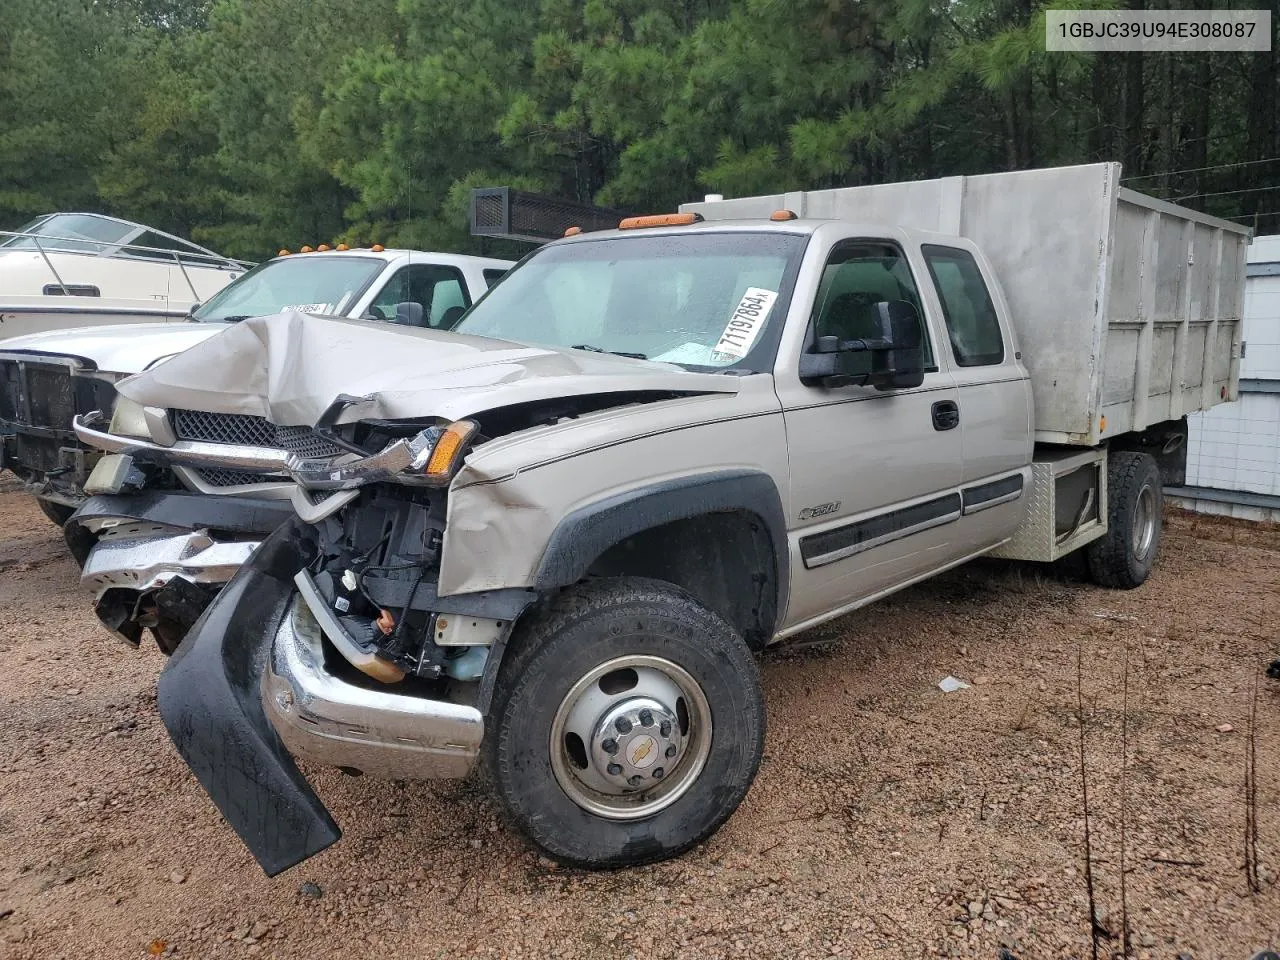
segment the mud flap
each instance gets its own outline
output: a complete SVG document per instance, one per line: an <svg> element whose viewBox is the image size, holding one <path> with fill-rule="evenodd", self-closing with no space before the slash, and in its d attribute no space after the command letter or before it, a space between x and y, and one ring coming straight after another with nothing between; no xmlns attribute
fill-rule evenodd
<svg viewBox="0 0 1280 960"><path fill-rule="evenodd" d="M177 749L218 808L269 877L303 861L338 840L342 832L297 767L264 714L260 700L260 685L276 629L285 613L293 589L292 578L312 557L315 545L310 529L295 519L270 535L197 621L163 670L158 683L158 708L164 724Z"/></svg>

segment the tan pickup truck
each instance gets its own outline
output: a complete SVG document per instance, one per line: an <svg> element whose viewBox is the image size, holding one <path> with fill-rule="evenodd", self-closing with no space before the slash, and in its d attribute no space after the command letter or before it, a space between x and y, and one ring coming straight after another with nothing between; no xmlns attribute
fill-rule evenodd
<svg viewBox="0 0 1280 960"><path fill-rule="evenodd" d="M114 428L81 416L78 436L128 461L289 474L298 516L264 541L190 631L159 680L159 710L180 752L268 874L287 868L335 841L341 833L294 763L294 757L390 777L461 777L480 765L509 820L551 856L572 864L613 867L670 857L712 834L744 798L761 758L766 716L754 652L982 554L1048 561L1080 550L1099 584L1132 589L1147 579L1160 547L1162 478L1175 480L1185 461L1185 414L1236 397L1247 229L1121 189L1118 165L1097 165L703 203L548 244L512 271L450 331L375 328L293 314L246 321L120 387ZM189 443L147 431L173 407L309 429L343 452L318 459L237 444Z"/></svg>

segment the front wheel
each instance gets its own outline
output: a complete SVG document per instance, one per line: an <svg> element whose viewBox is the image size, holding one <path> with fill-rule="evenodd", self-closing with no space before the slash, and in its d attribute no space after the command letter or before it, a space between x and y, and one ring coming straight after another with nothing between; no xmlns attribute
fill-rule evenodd
<svg viewBox="0 0 1280 960"><path fill-rule="evenodd" d="M1086 554L1092 579L1101 586L1130 590L1145 582L1154 564L1161 540L1163 499L1159 470L1154 457L1144 453L1121 451L1108 454L1107 496L1108 500L1108 531L1103 537L1088 545Z"/></svg>
<svg viewBox="0 0 1280 960"><path fill-rule="evenodd" d="M618 578L573 587L519 629L498 676L485 745L485 766L503 811L516 827L553 858L578 867L607 868L647 863L675 856L711 835L737 808L754 778L762 755L765 724L763 698L756 664L745 643L724 620L674 585L637 578Z"/></svg>

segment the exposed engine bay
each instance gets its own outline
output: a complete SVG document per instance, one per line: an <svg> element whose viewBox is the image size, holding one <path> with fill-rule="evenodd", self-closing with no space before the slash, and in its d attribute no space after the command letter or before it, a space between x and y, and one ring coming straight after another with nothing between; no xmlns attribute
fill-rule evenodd
<svg viewBox="0 0 1280 960"><path fill-rule="evenodd" d="M515 618L534 599L532 591L510 590L442 598L437 591L446 517L447 491L381 484L363 488L357 498L317 524L318 550L315 561L295 578L301 596L334 647L358 670L387 684L409 677L427 681L449 680L466 683L480 680L491 648L504 642Z"/></svg>

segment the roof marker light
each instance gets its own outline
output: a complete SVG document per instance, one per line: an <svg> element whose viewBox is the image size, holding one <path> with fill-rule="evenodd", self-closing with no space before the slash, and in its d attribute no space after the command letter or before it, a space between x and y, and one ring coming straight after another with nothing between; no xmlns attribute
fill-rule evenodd
<svg viewBox="0 0 1280 960"><path fill-rule="evenodd" d="M791 210L785 209L780 209L773 212L770 216L770 221L781 222L788 221L797 219L797 214Z"/></svg>
<svg viewBox="0 0 1280 960"><path fill-rule="evenodd" d="M619 229L635 229L666 226L679 226L690 225L703 221L702 216L696 213L678 213L672 214L640 216L625 218L619 224Z"/></svg>
<svg viewBox="0 0 1280 960"><path fill-rule="evenodd" d="M277 255L282 257L290 255L290 251L288 249L280 248Z"/></svg>
<svg viewBox="0 0 1280 960"><path fill-rule="evenodd" d="M379 253L384 252L384 246L380 244L374 244L371 248L372 252Z"/></svg>
<svg viewBox="0 0 1280 960"><path fill-rule="evenodd" d="M317 248L317 252L326 252L331 249L329 245L321 243Z"/></svg>
<svg viewBox="0 0 1280 960"><path fill-rule="evenodd" d="M309 245L305 245L300 248L300 253L308 253L313 252L313 248Z"/></svg>
<svg viewBox="0 0 1280 960"><path fill-rule="evenodd" d="M336 246L336 250L343 252L348 251L349 248L347 244L341 243Z"/></svg>
<svg viewBox="0 0 1280 960"><path fill-rule="evenodd" d="M566 229L563 235L565 237L577 236L583 232L580 226L571 226Z"/></svg>

